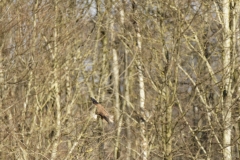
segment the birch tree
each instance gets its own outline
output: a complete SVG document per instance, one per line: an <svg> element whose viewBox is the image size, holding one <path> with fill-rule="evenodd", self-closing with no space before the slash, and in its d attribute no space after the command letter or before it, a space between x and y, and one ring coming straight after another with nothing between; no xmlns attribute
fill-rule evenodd
<svg viewBox="0 0 240 160"><path fill-rule="evenodd" d="M239 78L239 70L240 65L239 54L240 49L239 38L240 32L238 25L240 21L239 20L239 11L240 4L238 1L234 2L232 0L231 5L234 10L232 16L232 24L233 38L232 42L233 52L236 58L235 69L234 67L233 78L233 87L235 90L235 94L238 95L240 94L240 87L238 84L240 83L238 83L240 79ZM239 103L237 103L235 110L235 117L238 117L236 118L235 119L236 123L234 124L235 134L234 132L234 137L239 137L240 135L239 121L238 120L239 117L237 113L239 113ZM234 139L232 140L238 143L235 146L235 156L236 158L240 158L239 147L239 140ZM235 100L237 98L234 98L234 102Z"/></svg>
<svg viewBox="0 0 240 160"><path fill-rule="evenodd" d="M230 4L229 0L223 0L223 22L224 26L223 47L223 129L224 127L223 136L223 148L224 146L223 152L224 160L230 160L232 159L231 146L231 139L232 123L231 125L232 115L231 107L232 103L232 93L231 86L232 88L231 71L231 42L230 21Z"/></svg>
<svg viewBox="0 0 240 160"><path fill-rule="evenodd" d="M138 75L139 91L139 108L141 115L139 116L143 116L143 119L146 119L144 115L145 115L145 87L143 71L142 62L142 58L141 60L142 54L142 37L140 28L140 24L138 24L138 21L134 21L133 23L135 28L136 44L136 52L137 56L136 63ZM140 137L142 144L141 142L140 150L142 157L143 160L147 160L148 156L148 144L146 136L146 133L145 122L140 120L140 124L141 128L140 132L141 137ZM136 1L133 1L132 4L134 15L137 16L138 10L138 6Z"/></svg>
<svg viewBox="0 0 240 160"><path fill-rule="evenodd" d="M54 141L52 149L51 158L53 160L57 158L57 149L60 142L61 130L61 105L60 98L59 80L59 75L58 70L59 66L57 58L58 52L58 40L59 28L61 21L59 13L59 8L58 3L60 2L56 0L54 3L55 18L54 35L54 43L52 53L52 57L54 62L53 71L53 75L54 79L53 84L55 92L54 94L56 103L56 134L54 138Z"/></svg>
<svg viewBox="0 0 240 160"><path fill-rule="evenodd" d="M113 75L113 80L114 88L113 88L115 100L114 107L115 105L115 122L117 126L116 140L115 144L114 155L115 159L118 159L119 157L119 150L121 138L120 135L122 127L122 120L120 104L119 89L119 69L118 56L116 46L116 33L114 25L116 20L115 20L114 15L115 9L116 11L115 1L113 0L111 5L110 16L110 21L111 39L111 48L113 59L112 67L114 68L112 69Z"/></svg>

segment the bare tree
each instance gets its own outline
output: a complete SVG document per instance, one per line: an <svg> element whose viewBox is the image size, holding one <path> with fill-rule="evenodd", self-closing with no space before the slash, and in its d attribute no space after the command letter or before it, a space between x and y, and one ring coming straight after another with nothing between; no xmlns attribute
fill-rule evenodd
<svg viewBox="0 0 240 160"><path fill-rule="evenodd" d="M25 1L0 1L0 8L1 19L0 24L0 107L1 142L0 149L1 159L137 159L166 159L170 160L191 159L230 159L239 158L239 81L239 2L226 0L222 1L201 1L197 0L169 1L148 0L116 1L99 0L91 1L40 1L36 0L31 3ZM115 123L112 127L95 114L96 107L92 103L89 95L97 99L109 113L107 118L114 114Z"/></svg>
<svg viewBox="0 0 240 160"><path fill-rule="evenodd" d="M141 136L140 139L142 142L140 145L141 150L140 150L142 157L143 160L146 160L148 157L148 141L146 135L145 121L146 119L144 115L145 115L145 85L144 80L142 58L141 59L142 51L142 37L140 29L140 25L137 21L133 21L134 27L135 27L136 39L136 55L137 53L136 63L138 75L139 89L139 108L141 115L142 117L143 115L143 120L140 120L141 131L140 136ZM138 6L136 1L133 1L132 4L133 10L135 17L138 13L138 9L137 8Z"/></svg>
<svg viewBox="0 0 240 160"><path fill-rule="evenodd" d="M231 40L230 19L230 3L228 0L224 0L223 3L223 22L224 26L223 45L223 116L223 129L224 127L223 136L223 155L225 160L229 160L232 159L231 146L231 138L232 126L231 122L232 118L232 113L231 109L232 103L232 92L231 87L232 89L231 69L232 68L231 63Z"/></svg>

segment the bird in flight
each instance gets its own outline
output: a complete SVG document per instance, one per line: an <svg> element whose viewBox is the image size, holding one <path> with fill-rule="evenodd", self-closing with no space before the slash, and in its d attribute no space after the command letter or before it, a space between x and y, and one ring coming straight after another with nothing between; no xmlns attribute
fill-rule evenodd
<svg viewBox="0 0 240 160"><path fill-rule="evenodd" d="M112 123L112 121L110 119L110 115L105 109L99 102L96 101L98 100L93 99L95 98L90 97L93 103L96 107L96 112L95 113L101 117L101 118L106 120L108 123Z"/></svg>

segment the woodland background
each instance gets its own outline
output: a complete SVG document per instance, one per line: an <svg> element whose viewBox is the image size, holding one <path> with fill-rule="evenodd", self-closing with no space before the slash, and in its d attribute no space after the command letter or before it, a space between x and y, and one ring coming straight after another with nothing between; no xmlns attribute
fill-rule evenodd
<svg viewBox="0 0 240 160"><path fill-rule="evenodd" d="M4 160L77 159L83 159L94 160L99 159L150 160L195 160L206 159L217 160L222 159L226 160L239 159L239 118L240 67L239 20L239 1L235 0L86 0L52 0L23 0L19 1L1 0L0 7L0 159ZM96 97L114 117L114 126L110 126L104 121L95 117L94 108L88 96Z"/></svg>

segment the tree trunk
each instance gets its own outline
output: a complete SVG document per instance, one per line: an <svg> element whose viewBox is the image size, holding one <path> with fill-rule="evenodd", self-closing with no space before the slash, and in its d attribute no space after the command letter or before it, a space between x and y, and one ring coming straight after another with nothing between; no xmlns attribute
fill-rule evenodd
<svg viewBox="0 0 240 160"><path fill-rule="evenodd" d="M56 111L56 132L52 148L51 159L52 160L56 159L58 154L58 147L60 142L61 132L61 111L60 96L59 79L59 75L58 71L59 67L57 56L58 52L58 30L60 23L59 14L58 1L56 0L54 5L55 9L55 17L54 36L54 44L53 51L52 55L54 63L53 70L54 82L55 97Z"/></svg>
<svg viewBox="0 0 240 160"><path fill-rule="evenodd" d="M124 84L125 86L125 94L124 92L125 101L123 109L123 112L127 114L130 112L128 112L130 105L130 81L129 77L131 76L130 70L128 68L128 63L129 65L128 58L128 51L129 50L125 49L125 60L124 58L125 68L124 66L125 70L124 78L125 80ZM126 123L127 137L127 145L126 147L127 151L126 160L130 160L131 158L132 141L131 138L131 125L130 120L128 116L126 116L125 119Z"/></svg>
<svg viewBox="0 0 240 160"><path fill-rule="evenodd" d="M141 59L142 53L142 36L140 32L140 28L138 23L133 18L133 23L135 28L136 36L136 55L137 53L136 63L138 72L139 90L139 103L140 109L139 107L140 112L139 112L144 120L145 121L141 121L140 119L140 136L141 134L140 141L141 141L140 146L140 151L142 160L147 160L148 158L148 144L146 135L145 120L146 120L145 113L145 88L143 71L142 62L142 57ZM132 4L133 13L137 16L137 8L138 6L137 1L133 1Z"/></svg>
<svg viewBox="0 0 240 160"><path fill-rule="evenodd" d="M141 62L142 43L141 36L138 25L137 24L135 30L136 28L137 40L137 47L136 45L137 54L138 54L136 63L137 65L138 71L139 89L139 93L140 98L139 100L140 106L139 110L140 109L141 116L143 116L143 119L146 120L144 110L145 112L145 88L144 79L143 70ZM143 160L147 160L148 154L148 145L146 136L146 132L145 123L144 121L140 121L140 126L141 130L140 131L141 137L141 141L140 145L142 158Z"/></svg>
<svg viewBox="0 0 240 160"><path fill-rule="evenodd" d="M115 20L112 11L115 11L115 1L113 0L111 6L110 16L110 20L111 40L111 48L113 56L113 61L112 65L113 71L113 75L114 83L113 81L114 87L113 91L114 89L115 105L114 103L115 109L115 121L117 128L117 130L115 142L114 155L115 159L118 159L120 155L119 156L119 151L120 135L122 127L122 116L120 116L121 110L120 106L119 89L119 71L118 56L117 51L115 47L115 31L114 24Z"/></svg>
<svg viewBox="0 0 240 160"><path fill-rule="evenodd" d="M223 136L223 156L224 160L230 160L232 159L231 150L231 136L232 126L231 122L232 114L231 108L232 100L231 81L230 73L231 71L231 56L230 58L231 50L231 42L230 23L230 19L229 21L230 15L230 4L229 0L223 0L223 20L224 24L223 49L224 49L223 54L223 109L222 113L223 119L223 129L224 127Z"/></svg>
<svg viewBox="0 0 240 160"><path fill-rule="evenodd" d="M238 97L240 93L239 80L239 66L240 62L239 57L239 39L238 41L239 33L239 1L231 1L230 5L231 9L231 14L230 12L231 18L230 22L233 23L230 25L232 33L232 42L231 46L233 59L234 60L233 67L232 83L232 87L235 92L234 91L233 98L234 103L239 97ZM234 145L232 153L232 158L235 159L239 159L239 138L238 138L240 134L239 133L239 108L239 103L238 100L236 105L234 105L232 119L234 119L234 123L233 126L234 129L232 133L233 133L233 137L232 142L237 145Z"/></svg>
<svg viewBox="0 0 240 160"><path fill-rule="evenodd" d="M236 57L237 55L236 61L237 59L236 65L239 67L236 67L234 77L236 74L236 82L240 82L239 81L239 77L240 78L239 74L240 68L240 45L239 41L240 33L239 29L237 30L235 30L235 36L236 36L235 40L235 44L233 44L233 47L237 46L236 47ZM235 23L236 27L238 26L240 21L239 20L239 12L240 2L238 1L235 2L237 3L235 7L236 11L235 14L235 18L236 22ZM237 140L236 149L236 158L240 159L240 139ZM235 130L236 128L236 138L238 134L239 137L240 135L240 121L237 121L235 125L236 125ZM238 118L240 111L240 104L238 101L236 111L236 114L237 118ZM239 83L237 83L236 90L236 95L240 95L240 88ZM238 96L237 97L238 99Z"/></svg>

